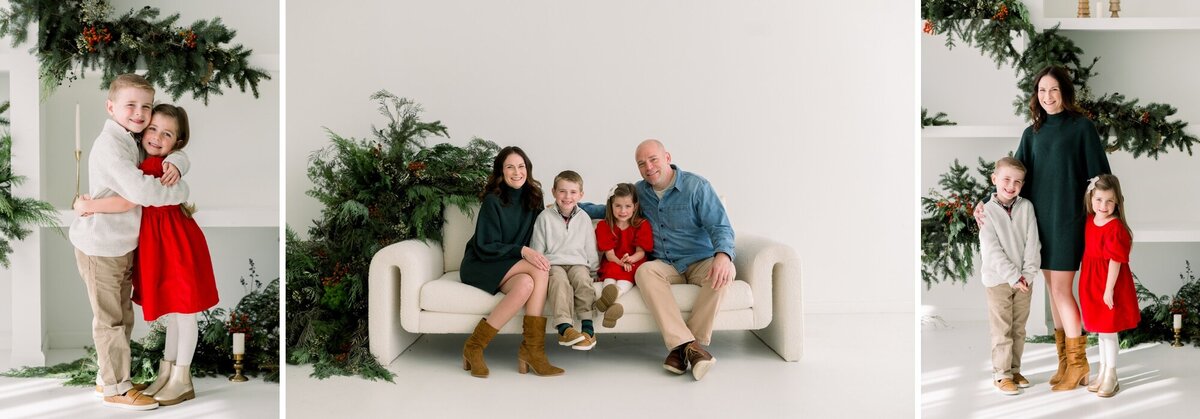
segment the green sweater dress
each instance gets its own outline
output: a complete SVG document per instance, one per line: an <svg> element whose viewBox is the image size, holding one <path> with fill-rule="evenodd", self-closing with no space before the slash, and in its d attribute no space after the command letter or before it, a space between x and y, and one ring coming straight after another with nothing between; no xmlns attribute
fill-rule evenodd
<svg viewBox="0 0 1200 419"><path fill-rule="evenodd" d="M1041 269L1063 271L1078 271L1082 257L1084 242L1084 224L1086 217L1084 197L1089 179L1100 174L1111 174L1111 169L1094 125L1087 117L1065 111L1054 115L1050 115L1039 131L1034 134L1032 125L1025 129L1014 157L1027 167L1026 184L1020 195L1033 202L1041 244Z"/></svg>
<svg viewBox="0 0 1200 419"><path fill-rule="evenodd" d="M514 189L502 184L500 193L508 195L509 203L505 206L497 194L489 194L484 197L479 211L474 235L467 243L460 273L462 282L493 294L497 293L505 274L522 259L521 249L530 242L537 213L521 206L525 188Z"/></svg>

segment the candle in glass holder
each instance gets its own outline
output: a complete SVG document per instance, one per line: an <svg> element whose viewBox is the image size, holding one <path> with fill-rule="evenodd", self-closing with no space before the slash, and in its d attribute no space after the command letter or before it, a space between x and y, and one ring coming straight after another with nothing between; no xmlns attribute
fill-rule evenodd
<svg viewBox="0 0 1200 419"><path fill-rule="evenodd" d="M1180 314L1174 314L1173 317L1173 328L1177 330L1182 328L1182 315Z"/></svg>
<svg viewBox="0 0 1200 419"><path fill-rule="evenodd" d="M245 333L233 333L233 354L245 354Z"/></svg>

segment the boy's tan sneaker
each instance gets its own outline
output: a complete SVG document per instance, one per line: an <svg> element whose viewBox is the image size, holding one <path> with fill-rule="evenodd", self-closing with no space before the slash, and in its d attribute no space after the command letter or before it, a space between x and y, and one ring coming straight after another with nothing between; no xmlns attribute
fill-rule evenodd
<svg viewBox="0 0 1200 419"><path fill-rule="evenodd" d="M93 395L96 398L103 398L103 387L100 385L96 385ZM142 383L134 383L132 388L141 391L146 389L149 385Z"/></svg>
<svg viewBox="0 0 1200 419"><path fill-rule="evenodd" d="M586 335L583 334L572 327L569 327L563 334L558 337L558 343L562 346L571 346L576 344L586 339Z"/></svg>
<svg viewBox="0 0 1200 419"><path fill-rule="evenodd" d="M994 384L998 391L1006 395L1016 395L1020 393L1020 391L1013 379L1009 378L1003 378L1003 379L994 381Z"/></svg>
<svg viewBox="0 0 1200 419"><path fill-rule="evenodd" d="M577 350L584 351L593 349L597 343L597 339L593 336L583 333L584 339L571 346L572 349Z"/></svg>
<svg viewBox="0 0 1200 419"><path fill-rule="evenodd" d="M151 397L143 395L140 390L132 389L123 394L105 397L103 399L103 406L120 408L130 410L151 410L159 407L159 403Z"/></svg>
<svg viewBox="0 0 1200 419"><path fill-rule="evenodd" d="M1026 388L1031 387L1030 381L1023 376L1019 373L1013 373L1013 379L1014 383L1020 388Z"/></svg>

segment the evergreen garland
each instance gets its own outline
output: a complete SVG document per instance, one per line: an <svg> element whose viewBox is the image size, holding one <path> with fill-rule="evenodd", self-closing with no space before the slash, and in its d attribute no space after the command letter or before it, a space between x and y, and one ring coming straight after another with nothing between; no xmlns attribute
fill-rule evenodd
<svg viewBox="0 0 1200 419"><path fill-rule="evenodd" d="M1139 107L1137 99L1127 99L1119 93L1103 94L1096 98L1088 87L1088 80L1099 73L1092 71L1099 57L1086 64L1081 62L1082 50L1069 38L1059 33L1057 26L1040 32L1030 23L1028 9L1018 0L923 0L921 12L925 20L924 32L930 34L945 34L947 47L954 48L956 40L980 49L981 53L996 61L997 67L1010 62L1017 70L1020 95L1013 102L1015 114L1028 119L1028 107L1036 73L1048 65L1058 65L1068 69L1076 86L1078 105L1095 124L1107 151L1125 150L1137 158L1143 155L1155 158L1172 148L1192 154L1192 148L1200 139L1185 132L1188 122L1166 120L1177 112L1175 108L1167 104L1153 103ZM1017 51L1014 45L1015 37L1024 37L1028 42L1024 51Z"/></svg>
<svg viewBox="0 0 1200 419"><path fill-rule="evenodd" d="M951 164L950 172L940 175L939 184L945 194L931 189L929 196L921 198L924 217L921 221L922 241L922 279L928 288L942 281L966 283L974 268L973 257L979 250L979 229L973 215L974 207L990 195L991 187L989 180L996 162L987 162L980 157L977 172L984 180L980 181L969 173L967 167L960 164L957 159Z"/></svg>
<svg viewBox="0 0 1200 419"><path fill-rule="evenodd" d="M957 125L957 123L948 119L948 115L942 111L932 116L928 116L928 111L926 108L922 108L921 115L922 129L929 126L948 126Z"/></svg>
<svg viewBox="0 0 1200 419"><path fill-rule="evenodd" d="M197 377L228 376L234 373L232 357L232 338L230 333L243 332L247 334L243 374L252 377L263 376L264 381L279 382L279 279L274 279L264 287L257 274L253 260L250 260L249 279L243 277L239 280L248 292L229 313L223 307L206 310L197 316L199 335L195 354L191 366L192 375ZM2 372L0 376L17 377L49 377L66 379L65 386L94 386L97 372L96 350L89 346L87 356L74 361L47 367L29 367ZM149 334L144 339L131 341L131 376L134 383L149 383L157 378L157 370L165 344L165 328L162 322L154 321Z"/></svg>
<svg viewBox="0 0 1200 419"><path fill-rule="evenodd" d="M24 182L25 177L13 173L11 162L12 137L6 129L0 132L0 266L10 267L9 255L14 251L9 240L18 241L23 240L32 232L31 227L36 226L52 227L57 225L58 213L50 203L31 198L22 198L13 196L12 189ZM9 102L6 101L0 105L0 127L7 127L10 123L3 115L9 107Z"/></svg>
<svg viewBox="0 0 1200 419"><path fill-rule="evenodd" d="M442 211L450 205L466 210L477 201L499 148L494 143L476 138L463 148L443 143L428 148L424 143L428 137L447 137L447 128L438 121L426 122L420 119L421 108L411 100L398 97L384 90L370 96L379 103L379 113L388 119L386 127L372 128L374 139L346 138L327 130L332 144L311 156L307 175L315 186L307 193L325 205L320 218L309 229L309 240L300 240L289 226L286 237L287 297L287 362L294 364L313 364L315 377L324 378L334 375L358 375L365 378L392 381L393 375L369 353L367 321L367 275L371 258L383 247L407 239L441 241Z"/></svg>
<svg viewBox="0 0 1200 419"><path fill-rule="evenodd" d="M177 26L178 13L159 20L160 10L147 6L110 19L113 8L107 0L10 0L11 10L0 10L0 36L11 35L14 47L28 39L30 23L38 24L37 45L32 49L39 59L43 98L50 93L65 80L72 81L85 76L84 69L102 68L101 88L106 89L115 76L136 71L139 58L143 58L147 69L145 76L152 84L159 86L176 101L186 92L207 105L210 95L223 95L223 88L236 86L244 93L248 87L258 98L258 82L272 78L265 71L249 66L248 59L252 51L240 45L226 46L237 32L223 25L220 18L197 21L188 26Z"/></svg>

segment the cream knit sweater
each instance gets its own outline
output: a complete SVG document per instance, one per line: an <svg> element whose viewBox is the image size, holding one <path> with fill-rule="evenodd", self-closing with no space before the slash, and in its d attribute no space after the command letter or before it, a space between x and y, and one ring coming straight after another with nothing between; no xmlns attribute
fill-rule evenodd
<svg viewBox="0 0 1200 419"><path fill-rule="evenodd" d="M189 189L183 180L170 187L163 186L157 178L143 174L139 168L140 156L136 141L129 132L110 118L93 144L88 159L88 192L94 199L118 195L138 205L131 210L122 213L102 214L98 213L87 217L78 217L71 223L69 235L72 244L82 252L91 256L116 257L124 255L137 247L141 216L141 206L160 206L180 204L188 199ZM175 165L185 175L190 163L185 153L176 151L167 156L166 161Z"/></svg>
<svg viewBox="0 0 1200 419"><path fill-rule="evenodd" d="M995 196L984 206L985 220L980 232L981 262L981 278L984 286L991 287L1006 283L1011 286L1016 284L1020 277L1024 276L1027 282L1032 283L1040 275L1040 241L1032 202L1017 196L1010 215L1000 204Z"/></svg>
<svg viewBox="0 0 1200 419"><path fill-rule="evenodd" d="M531 248L542 253L548 258L551 265L581 265L588 266L591 271L597 271L599 264L599 259L596 242L594 227L588 214L577 207L569 223L564 222L563 218L559 213L555 204L541 212L536 220L530 244Z"/></svg>

